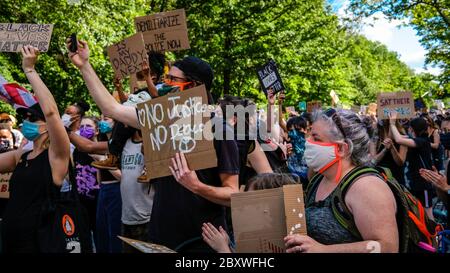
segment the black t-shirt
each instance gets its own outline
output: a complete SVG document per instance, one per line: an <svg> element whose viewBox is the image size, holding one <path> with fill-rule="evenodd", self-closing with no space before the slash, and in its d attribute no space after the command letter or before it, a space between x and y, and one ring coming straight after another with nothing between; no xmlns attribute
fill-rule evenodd
<svg viewBox="0 0 450 273"><path fill-rule="evenodd" d="M394 177L399 183L403 185L405 184L404 177L404 165L400 166L398 166L393 157L391 153L391 151L387 151L386 153L378 164L378 166L384 167L390 169ZM394 144L394 145L398 152L400 148L400 145L396 144ZM382 151L381 146L378 152L378 153Z"/></svg>
<svg viewBox="0 0 450 273"><path fill-rule="evenodd" d="M221 226L225 229L227 229L225 217L225 207L214 203L200 196L193 193L177 182L173 176L166 176L168 177L157 178L150 181L155 188L155 193L150 224L150 241L161 244L173 249L190 240L201 242L202 223L209 222L217 227ZM224 173L238 175L240 167L238 146L235 140L214 140L214 145L216 152L218 163L218 167L196 171L199 180L208 185L219 187L222 185L219 174Z"/></svg>
<svg viewBox="0 0 450 273"><path fill-rule="evenodd" d="M410 186L412 191L416 191L431 190L432 188L431 184L425 181L420 175L419 171L421 168L430 169L431 171L432 163L432 153L431 149L430 140L426 137L417 137L413 139L417 147L413 148L409 148L407 156L409 164L408 168L410 173Z"/></svg>

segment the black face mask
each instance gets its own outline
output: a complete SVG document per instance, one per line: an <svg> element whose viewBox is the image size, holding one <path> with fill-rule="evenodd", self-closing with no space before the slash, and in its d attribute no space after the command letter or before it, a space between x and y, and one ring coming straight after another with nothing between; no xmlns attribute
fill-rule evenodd
<svg viewBox="0 0 450 273"><path fill-rule="evenodd" d="M0 153L6 152L7 151L11 149L11 145L10 141L6 140L1 140L0 143Z"/></svg>

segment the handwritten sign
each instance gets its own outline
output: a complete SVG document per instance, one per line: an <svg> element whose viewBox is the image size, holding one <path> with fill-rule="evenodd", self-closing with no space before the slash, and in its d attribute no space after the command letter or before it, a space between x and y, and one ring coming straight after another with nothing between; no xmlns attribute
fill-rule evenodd
<svg viewBox="0 0 450 273"><path fill-rule="evenodd" d="M174 93L151 100L144 103L138 104L138 117L142 130L146 165L150 178L156 178L172 175L169 169L170 161L177 151L185 153L189 166L191 170L197 170L215 167L217 166L217 160L212 138L208 139L205 134L210 136L211 127L205 126L210 120L210 111L207 104L206 86L202 85L191 89Z"/></svg>
<svg viewBox="0 0 450 273"><path fill-rule="evenodd" d="M311 113L322 108L322 102L320 101L311 101L307 103L307 112Z"/></svg>
<svg viewBox="0 0 450 273"><path fill-rule="evenodd" d="M257 69L257 72L258 78L265 94L267 95L267 91L271 88L272 88L274 93L276 93L285 90L285 88L283 84L277 68L276 64L274 60L268 60L270 61L263 66Z"/></svg>
<svg viewBox="0 0 450 273"><path fill-rule="evenodd" d="M24 24L4 23L0 23L0 52L20 52L22 47L26 45L31 45L38 48L42 52L47 52L49 48L53 26L52 24Z"/></svg>
<svg viewBox="0 0 450 273"><path fill-rule="evenodd" d="M118 43L108 47L107 51L116 76L122 79L132 74L142 71L142 67L144 62L148 62L147 52L145 49L142 33L138 33Z"/></svg>
<svg viewBox="0 0 450 273"><path fill-rule="evenodd" d="M379 119L389 119L389 114L393 111L397 111L399 120L400 119L413 117L414 113L414 103L413 96L411 92L393 92L389 93L379 93L377 97L377 106L378 104L377 114Z"/></svg>
<svg viewBox="0 0 450 273"><path fill-rule="evenodd" d="M5 174L0 174L0 198L4 198L8 199L9 197L9 183L12 173L3 173Z"/></svg>
<svg viewBox="0 0 450 273"><path fill-rule="evenodd" d="M137 31L143 33L145 44L147 51L155 51L159 52L170 51L176 51L190 48L185 11L184 9L179 9L171 11L158 13L147 16L144 16L135 18L135 27Z"/></svg>

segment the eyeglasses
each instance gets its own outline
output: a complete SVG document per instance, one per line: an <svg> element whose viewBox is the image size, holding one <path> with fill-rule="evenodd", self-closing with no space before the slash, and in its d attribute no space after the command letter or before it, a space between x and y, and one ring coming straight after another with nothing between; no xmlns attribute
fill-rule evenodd
<svg viewBox="0 0 450 273"><path fill-rule="evenodd" d="M340 117L337 114L336 110L332 108L330 108L324 112L326 116L327 116L333 120L333 121L336 125L340 131L344 138L346 138L346 135L344 131Z"/></svg>

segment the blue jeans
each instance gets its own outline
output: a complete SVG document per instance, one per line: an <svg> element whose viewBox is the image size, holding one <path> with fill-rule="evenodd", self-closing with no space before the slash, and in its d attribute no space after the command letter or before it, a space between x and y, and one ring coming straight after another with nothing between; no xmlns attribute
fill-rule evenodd
<svg viewBox="0 0 450 273"><path fill-rule="evenodd" d="M120 189L120 183L115 183L111 184L101 184L98 199L96 221L96 229L97 245L96 249L98 253L122 253L122 245L121 240L116 236L121 235L121 221L122 203Z"/></svg>

